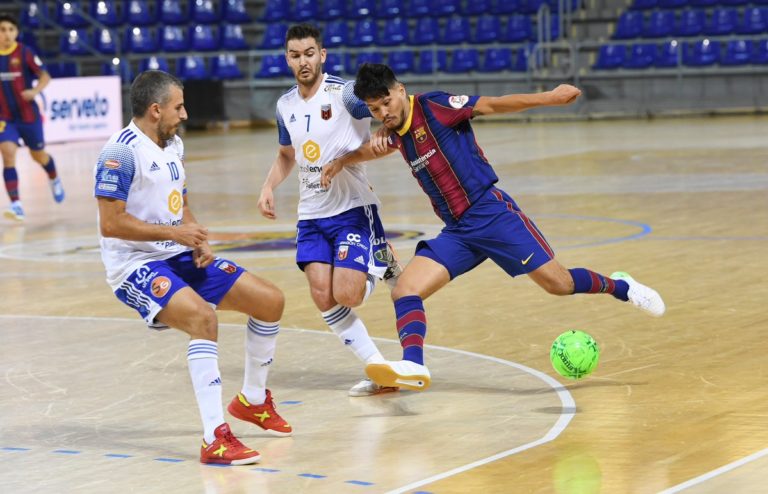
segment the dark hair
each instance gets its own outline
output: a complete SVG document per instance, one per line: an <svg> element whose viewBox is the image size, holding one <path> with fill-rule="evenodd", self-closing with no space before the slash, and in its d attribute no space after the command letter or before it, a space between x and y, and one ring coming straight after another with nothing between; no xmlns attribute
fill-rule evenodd
<svg viewBox="0 0 768 494"><path fill-rule="evenodd" d="M15 18L11 15L6 13L0 13L0 22L8 22L12 24L18 29L19 27L18 23Z"/></svg>
<svg viewBox="0 0 768 494"><path fill-rule="evenodd" d="M312 25L304 23L305 24L297 24L290 27L286 33L285 42L285 47L287 50L287 45L290 40L311 38L315 39L319 48L322 48L322 38L320 30L316 27Z"/></svg>
<svg viewBox="0 0 768 494"><path fill-rule="evenodd" d="M183 83L176 77L163 71L157 70L148 70L138 75L132 84L130 90L130 98L133 117L143 117L151 104L156 103L163 104L169 96L169 92L170 86L174 85L183 90Z"/></svg>
<svg viewBox="0 0 768 494"><path fill-rule="evenodd" d="M359 99L364 100L382 98L389 94L389 90L394 87L399 82L391 68L387 65L383 64L365 63L359 67L356 77L354 88L354 93Z"/></svg>

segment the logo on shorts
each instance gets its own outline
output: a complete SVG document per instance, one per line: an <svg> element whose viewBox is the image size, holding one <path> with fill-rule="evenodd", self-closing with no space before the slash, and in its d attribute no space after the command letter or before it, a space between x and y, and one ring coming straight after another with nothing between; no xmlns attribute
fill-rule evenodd
<svg viewBox="0 0 768 494"><path fill-rule="evenodd" d="M427 137L424 127L418 127L414 132L414 136L417 142L421 143L425 141Z"/></svg>
<svg viewBox="0 0 768 494"><path fill-rule="evenodd" d="M156 298L161 298L167 294L172 285L172 283L170 279L164 276L158 276L153 279L151 285L151 289L152 295Z"/></svg>
<svg viewBox="0 0 768 494"><path fill-rule="evenodd" d="M332 116L332 109L330 104L324 104L326 105L321 105L321 118L324 120L330 120Z"/></svg>
<svg viewBox="0 0 768 494"><path fill-rule="evenodd" d="M348 246L346 245L341 245L339 249L337 257L338 257L338 260L342 261L346 259L348 254Z"/></svg>
<svg viewBox="0 0 768 494"><path fill-rule="evenodd" d="M236 272L237 270L236 266L225 261L218 265L218 268L228 274L232 274Z"/></svg>

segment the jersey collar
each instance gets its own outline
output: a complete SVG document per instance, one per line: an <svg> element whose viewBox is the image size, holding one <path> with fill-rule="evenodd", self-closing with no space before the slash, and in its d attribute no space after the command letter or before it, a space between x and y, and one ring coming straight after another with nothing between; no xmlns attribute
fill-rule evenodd
<svg viewBox="0 0 768 494"><path fill-rule="evenodd" d="M414 96L409 94L409 104L410 108L409 110L409 114L405 122L401 128L396 131L400 136L404 136L409 130L412 122L414 103Z"/></svg>
<svg viewBox="0 0 768 494"><path fill-rule="evenodd" d="M4 50L0 50L0 56L6 56L12 53L17 47L18 43L16 42L14 42L8 49Z"/></svg>

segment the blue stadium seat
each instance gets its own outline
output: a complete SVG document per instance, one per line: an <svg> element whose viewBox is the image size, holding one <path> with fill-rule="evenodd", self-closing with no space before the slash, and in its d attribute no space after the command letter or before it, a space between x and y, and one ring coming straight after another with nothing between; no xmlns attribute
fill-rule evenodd
<svg viewBox="0 0 768 494"><path fill-rule="evenodd" d="M114 0L99 0L97 1L92 1L91 6L90 15L99 22L107 26L112 27L120 25L123 23L123 15L119 12L116 4Z"/></svg>
<svg viewBox="0 0 768 494"><path fill-rule="evenodd" d="M528 70L529 60L529 56L533 49L534 49L534 45L530 45L527 47L518 49L517 54L513 68L514 71L525 72Z"/></svg>
<svg viewBox="0 0 768 494"><path fill-rule="evenodd" d="M720 45L719 41L704 39L704 40L688 43L687 48L684 53L684 64L690 66L707 66L715 64L719 62L719 57Z"/></svg>
<svg viewBox="0 0 768 494"><path fill-rule="evenodd" d="M40 54L40 49L38 45L37 40L33 31L21 31L18 36L18 41L27 46L33 49L36 53Z"/></svg>
<svg viewBox="0 0 768 494"><path fill-rule="evenodd" d="M679 9L688 6L689 0L658 0L658 7L664 9Z"/></svg>
<svg viewBox="0 0 768 494"><path fill-rule="evenodd" d="M469 16L476 16L484 14L491 12L491 0L468 0L464 5L461 11L462 15Z"/></svg>
<svg viewBox="0 0 768 494"><path fill-rule="evenodd" d="M375 0L351 0L350 5L347 11L347 17L351 19L363 19L375 15Z"/></svg>
<svg viewBox="0 0 768 494"><path fill-rule="evenodd" d="M150 53L158 51L158 42L154 31L150 28L136 26L127 30L126 35L125 50L129 52L140 53Z"/></svg>
<svg viewBox="0 0 768 494"><path fill-rule="evenodd" d="M474 31L473 42L478 43L493 43L499 41L501 38L501 25L498 16L490 15L483 15L477 19L477 23Z"/></svg>
<svg viewBox="0 0 768 494"><path fill-rule="evenodd" d="M753 42L750 40L737 39L739 40L729 40L727 43L724 55L720 62L721 65L727 65L729 66L750 64L752 60L753 46Z"/></svg>
<svg viewBox="0 0 768 494"><path fill-rule="evenodd" d="M630 47L628 56L624 62L624 67L630 69L643 69L653 66L656 60L657 49L657 45L653 44L635 44Z"/></svg>
<svg viewBox="0 0 768 494"><path fill-rule="evenodd" d="M417 20L416 26L412 34L411 40L411 44L416 45L427 45L435 43L437 40L437 35L439 31L439 28L437 19L433 17L422 17Z"/></svg>
<svg viewBox="0 0 768 494"><path fill-rule="evenodd" d="M237 24L222 24L220 29L221 35L221 48L227 50L247 50L249 47L243 33L242 26Z"/></svg>
<svg viewBox="0 0 768 494"><path fill-rule="evenodd" d="M490 13L496 15L504 15L516 13L521 11L520 6L518 0L492 0L490 8Z"/></svg>
<svg viewBox="0 0 768 494"><path fill-rule="evenodd" d="M323 20L333 20L346 17L346 0L324 0L319 13L319 18Z"/></svg>
<svg viewBox="0 0 768 494"><path fill-rule="evenodd" d="M184 8L180 0L161 0L159 7L159 17L162 24L169 25L181 25L186 24L189 20L188 9Z"/></svg>
<svg viewBox="0 0 768 494"><path fill-rule="evenodd" d="M616 29L612 37L615 39L630 39L640 37L643 32L644 14L640 11L625 11L620 15L616 25Z"/></svg>
<svg viewBox="0 0 768 494"><path fill-rule="evenodd" d="M190 44L190 49L193 51L214 51L219 49L220 45L220 40L215 30L214 26L198 24L198 25L190 26L189 30Z"/></svg>
<svg viewBox="0 0 768 494"><path fill-rule="evenodd" d="M167 60L163 57L154 56L150 56L139 61L139 72L143 72L149 70L161 70L169 73L169 64Z"/></svg>
<svg viewBox="0 0 768 494"><path fill-rule="evenodd" d="M168 52L181 52L188 51L190 43L187 34L186 27L166 25L161 28L160 39L161 50Z"/></svg>
<svg viewBox="0 0 768 494"><path fill-rule="evenodd" d="M56 62L46 64L49 73L53 78L72 77L77 77L78 75L77 64L74 62L61 62L55 63Z"/></svg>
<svg viewBox="0 0 768 494"><path fill-rule="evenodd" d="M227 22L237 24L243 24L252 22L251 16L247 11L244 0L223 0L223 12L222 19Z"/></svg>
<svg viewBox="0 0 768 494"><path fill-rule="evenodd" d="M318 14L318 2L315 0L295 0L292 17L293 20L299 22L304 22L311 21L317 18Z"/></svg>
<svg viewBox="0 0 768 494"><path fill-rule="evenodd" d="M394 51L389 53L388 64L396 74L403 74L413 72L415 67L415 59L413 51Z"/></svg>
<svg viewBox="0 0 768 494"><path fill-rule="evenodd" d="M592 67L595 69L601 70L621 68L624 65L626 57L626 46L622 44L607 44L600 47L595 65Z"/></svg>
<svg viewBox="0 0 768 494"><path fill-rule="evenodd" d="M213 0L190 0L191 6L191 21L201 24L211 24L219 22L221 17L220 12Z"/></svg>
<svg viewBox="0 0 768 494"><path fill-rule="evenodd" d="M703 32L706 20L706 14L704 10L698 9L690 9L682 11L681 16L675 28L675 34L678 36L697 36Z"/></svg>
<svg viewBox="0 0 768 494"><path fill-rule="evenodd" d="M433 3L432 10L431 14L439 16L452 16L460 13L460 0L439 0L434 2Z"/></svg>
<svg viewBox="0 0 768 494"><path fill-rule="evenodd" d="M326 60L323 66L325 72L332 75L341 75L344 71L344 66L341 55L337 53L327 53Z"/></svg>
<svg viewBox="0 0 768 494"><path fill-rule="evenodd" d="M737 27L737 32L741 34L758 34L768 32L768 13L763 7L748 7L743 10L743 15Z"/></svg>
<svg viewBox="0 0 768 494"><path fill-rule="evenodd" d="M755 46L751 58L751 62L754 64L759 64L763 65L768 64L768 39L763 39L755 41Z"/></svg>
<svg viewBox="0 0 768 494"><path fill-rule="evenodd" d="M470 41L470 28L469 19L466 17L455 16L448 19L443 30L439 40L441 44L460 44Z"/></svg>
<svg viewBox="0 0 768 494"><path fill-rule="evenodd" d="M469 49L460 49L453 51L450 64L447 69L448 72L455 73L465 73L475 71L480 67L478 50L474 48Z"/></svg>
<svg viewBox="0 0 768 494"><path fill-rule="evenodd" d="M346 69L349 74L356 74L360 66L364 63L383 63L384 58L382 53L378 52L358 52L355 57L349 57L346 61Z"/></svg>
<svg viewBox="0 0 768 494"><path fill-rule="evenodd" d="M738 12L734 9L728 9L718 8L713 10L709 21L705 27L705 33L711 35L726 35L735 33L738 25Z"/></svg>
<svg viewBox="0 0 768 494"><path fill-rule="evenodd" d="M691 7L706 8L710 8L716 6L719 2L719 0L689 0L689 4Z"/></svg>
<svg viewBox="0 0 768 494"><path fill-rule="evenodd" d="M72 29L61 35L60 46L60 51L65 54L77 56L80 55L88 55L92 52L87 48L89 47L87 31L84 29Z"/></svg>
<svg viewBox="0 0 768 494"><path fill-rule="evenodd" d="M406 5L406 12L409 17L421 17L430 16L432 12L432 0L410 0Z"/></svg>
<svg viewBox="0 0 768 494"><path fill-rule="evenodd" d="M47 14L45 8L45 4L43 0L39 1L31 1L26 4L21 12L20 21L20 27L36 29L42 26L42 19L46 18Z"/></svg>
<svg viewBox="0 0 768 494"><path fill-rule="evenodd" d="M483 63L479 70L483 72L499 72L508 70L512 70L512 50L507 47L502 48L493 48L486 50Z"/></svg>
<svg viewBox="0 0 768 494"><path fill-rule="evenodd" d="M198 56L187 56L177 59L176 68L176 75L182 80L198 80L210 78L210 74L204 59Z"/></svg>
<svg viewBox="0 0 768 494"><path fill-rule="evenodd" d="M532 37L533 31L531 19L528 15L515 14L509 17L505 32L503 38L504 41L511 42L519 42L528 40Z"/></svg>
<svg viewBox="0 0 768 494"><path fill-rule="evenodd" d="M242 79L244 76L238 65L236 58L233 53L226 54L222 53L211 59L211 74L214 79L227 80Z"/></svg>
<svg viewBox="0 0 768 494"><path fill-rule="evenodd" d="M65 2L60 1L56 3L56 20L59 25L66 28L78 28L87 26L88 22L81 16L82 8L81 3L77 0L70 0Z"/></svg>
<svg viewBox="0 0 768 494"><path fill-rule="evenodd" d="M128 13L126 17L127 23L131 26L146 26L155 24L157 19L156 14L150 7L150 6L146 0L129 0L128 7L127 6Z"/></svg>
<svg viewBox="0 0 768 494"><path fill-rule="evenodd" d="M727 6L733 6L735 7L747 5L751 1L749 0L721 0L718 2L722 5Z"/></svg>
<svg viewBox="0 0 768 494"><path fill-rule="evenodd" d="M96 28L93 33L93 47L99 52L105 54L115 54L117 51L117 45L115 35L108 29Z"/></svg>
<svg viewBox="0 0 768 494"><path fill-rule="evenodd" d="M383 32L379 42L380 45L385 46L393 46L407 43L409 29L407 21L399 17L388 19L385 22Z"/></svg>
<svg viewBox="0 0 768 494"><path fill-rule="evenodd" d="M337 47L346 45L348 37L348 27L346 21L342 20L328 22L323 32L323 45L327 48Z"/></svg>
<svg viewBox="0 0 768 494"><path fill-rule="evenodd" d="M436 52L430 51L424 51L420 52L418 61L415 67L414 73L427 74L437 71L445 71L447 64L447 55L445 50L437 50Z"/></svg>
<svg viewBox="0 0 768 494"><path fill-rule="evenodd" d="M658 0L634 0L630 8L632 10L648 10L655 9L658 5Z"/></svg>
<svg viewBox="0 0 768 494"><path fill-rule="evenodd" d="M347 42L349 46L359 47L368 46L377 42L378 27L375 21L370 19L361 19L356 22L353 29L354 33Z"/></svg>
<svg viewBox="0 0 768 494"><path fill-rule="evenodd" d="M265 55L262 59L262 63L259 71L254 76L258 78L266 78L285 77L291 74L291 70L288 66L284 55L280 54L281 55Z"/></svg>
<svg viewBox="0 0 768 494"><path fill-rule="evenodd" d="M405 15L405 10L403 0L379 0L378 8L377 13L377 17L382 18L386 18L399 17Z"/></svg>
<svg viewBox="0 0 768 494"><path fill-rule="evenodd" d="M661 68L668 67L677 67L679 64L679 59L681 51L681 44L676 40L672 40L667 42L662 43L659 49L658 48L656 59L654 65Z"/></svg>
<svg viewBox="0 0 768 494"><path fill-rule="evenodd" d="M262 41L259 47L263 49L282 48L285 43L285 38L288 28L287 24L279 23L273 23L267 25Z"/></svg>
<svg viewBox="0 0 768 494"><path fill-rule="evenodd" d="M671 10L659 10L651 12L647 22L644 27L643 32L643 37L652 38L657 38L670 36L674 32L675 24L675 12Z"/></svg>
<svg viewBox="0 0 768 494"><path fill-rule="evenodd" d="M547 0L520 0L519 6L520 12L531 15L536 14L543 5L548 3Z"/></svg>
<svg viewBox="0 0 768 494"><path fill-rule="evenodd" d="M290 20L290 0L267 0L263 15L262 14L261 20L272 23L279 21Z"/></svg>
<svg viewBox="0 0 768 494"><path fill-rule="evenodd" d="M127 61L123 61L122 63L114 64L110 62L106 62L102 64L102 75L113 75L120 76L122 83L129 83L132 79L132 73L130 65ZM69 77L65 75L61 77Z"/></svg>

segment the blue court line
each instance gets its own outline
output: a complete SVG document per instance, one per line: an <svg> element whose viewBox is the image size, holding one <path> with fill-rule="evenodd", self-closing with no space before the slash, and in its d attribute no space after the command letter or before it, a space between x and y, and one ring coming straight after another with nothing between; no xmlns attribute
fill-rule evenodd
<svg viewBox="0 0 768 494"><path fill-rule="evenodd" d="M433 494L432 492L428 491L415 491L411 494Z"/></svg>
<svg viewBox="0 0 768 494"><path fill-rule="evenodd" d="M80 451L72 450L66 450L60 449L62 450L53 450L52 453L63 454L67 454L74 455L82 453Z"/></svg>
<svg viewBox="0 0 768 494"><path fill-rule="evenodd" d="M279 402L279 404L283 405L295 405L303 403L302 401L292 401L288 400L290 401L285 401Z"/></svg>
<svg viewBox="0 0 768 494"><path fill-rule="evenodd" d="M323 475L307 473L301 473L303 474L298 474L298 476L307 478L320 479L328 477L324 475Z"/></svg>
<svg viewBox="0 0 768 494"><path fill-rule="evenodd" d="M557 214L543 214L541 215L531 216L534 220L538 218L552 218L574 220L579 220L614 223L625 225L639 227L641 231L635 234L602 240L598 241L557 247L558 250L564 250L605 245L639 239L646 236L652 232L652 227L645 223L629 220L601 217L575 215Z"/></svg>
<svg viewBox="0 0 768 494"><path fill-rule="evenodd" d="M109 453L104 455L105 457L116 458L129 458L134 457L131 455L123 454Z"/></svg>
<svg viewBox="0 0 768 494"><path fill-rule="evenodd" d="M1 450L8 451L21 452L26 451L30 451L30 448L10 447L2 447Z"/></svg>
<svg viewBox="0 0 768 494"><path fill-rule="evenodd" d="M354 480L347 480L349 481L345 481L345 483L364 486L369 486L374 485L374 483L370 482Z"/></svg>
<svg viewBox="0 0 768 494"><path fill-rule="evenodd" d="M210 464L206 464L204 465L208 467L223 468L228 468L232 466L231 464L216 464L212 463Z"/></svg>
<svg viewBox="0 0 768 494"><path fill-rule="evenodd" d="M179 463L184 461L186 460L181 459L169 458L165 458L159 457L161 458L155 458L154 461L164 462L175 463Z"/></svg>
<svg viewBox="0 0 768 494"><path fill-rule="evenodd" d="M764 241L768 240L768 236L654 236L652 240L670 240L674 241L679 239L684 241L689 240L712 241Z"/></svg>
<svg viewBox="0 0 768 494"><path fill-rule="evenodd" d="M276 473L281 471L277 469L272 469L268 468L256 467L258 468L254 468L251 470L267 473Z"/></svg>

